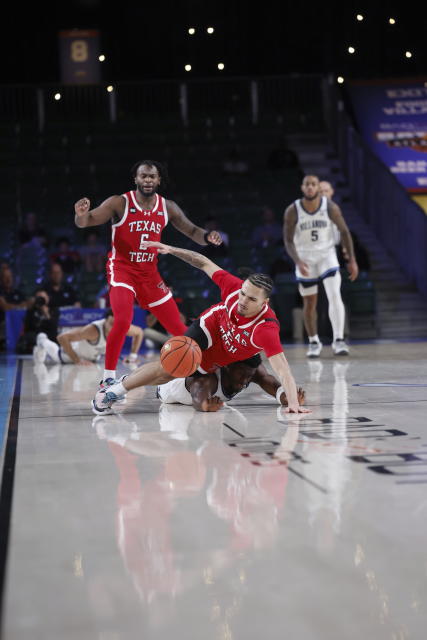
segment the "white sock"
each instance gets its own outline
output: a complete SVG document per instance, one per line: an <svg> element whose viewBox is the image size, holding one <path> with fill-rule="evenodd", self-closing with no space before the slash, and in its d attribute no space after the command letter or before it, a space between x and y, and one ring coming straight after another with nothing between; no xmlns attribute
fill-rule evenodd
<svg viewBox="0 0 427 640"><path fill-rule="evenodd" d="M325 278L323 282L328 301L328 312L332 327L334 341L338 339L343 339L345 319L345 310L341 295L341 275L338 271L334 276Z"/></svg>
<svg viewBox="0 0 427 640"><path fill-rule="evenodd" d="M59 352L60 348L58 344L48 339L47 334L39 334L37 340L37 344L46 350L49 357L56 363L60 363Z"/></svg>
<svg viewBox="0 0 427 640"><path fill-rule="evenodd" d="M116 370L109 370L105 369L104 372L103 377L103 381L107 380L109 378L115 379L116 375Z"/></svg>
<svg viewBox="0 0 427 640"><path fill-rule="evenodd" d="M317 334L313 336L309 336L309 340L310 344L312 342L320 342L320 340L318 334Z"/></svg>
<svg viewBox="0 0 427 640"><path fill-rule="evenodd" d="M127 392L127 388L126 390L121 382L112 385L108 387L107 391L110 392L112 391L114 393L118 396L121 396L126 394Z"/></svg>

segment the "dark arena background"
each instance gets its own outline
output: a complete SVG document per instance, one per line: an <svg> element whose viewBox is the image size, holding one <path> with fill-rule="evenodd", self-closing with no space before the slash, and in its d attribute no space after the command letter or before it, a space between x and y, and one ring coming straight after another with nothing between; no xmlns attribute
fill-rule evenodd
<svg viewBox="0 0 427 640"><path fill-rule="evenodd" d="M426 8L412 3L317 4L178 1L158 4L72 0L2 7L0 103L0 201L1 205L0 264L0 575L2 640L284 640L422 640L427 626L427 429L427 89ZM175 300L182 323L211 349L220 344L228 354L260 351L262 365L244 381L223 368L208 376L205 370L171 385L125 386L143 371L154 371L168 331L156 317L165 303ZM151 302L136 301L116 370L105 364L126 308L115 296L142 286L158 292ZM132 214L141 237L130 249L138 268L133 282L119 282L113 268L121 250L118 239ZM266 273L275 335L285 355L259 345L267 290L247 279L250 273ZM92 211L115 194L115 205L93 226L77 225L75 203L87 197ZM158 255L159 280L148 267L155 251L143 243L161 238L162 243L202 254L187 260L168 254ZM131 168L144 159L161 163L162 178L156 195L152 176L139 177ZM293 378L306 395L300 401L311 413L287 410L283 397L293 393ZM227 292L205 266L240 277ZM329 235L326 266L316 266L324 233ZM210 324L222 312L217 335ZM220 237L222 244L205 243L206 237Z"/></svg>

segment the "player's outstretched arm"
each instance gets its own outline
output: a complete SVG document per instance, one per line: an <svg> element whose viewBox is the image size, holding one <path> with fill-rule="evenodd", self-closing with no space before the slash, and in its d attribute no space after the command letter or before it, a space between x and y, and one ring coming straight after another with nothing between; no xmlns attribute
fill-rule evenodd
<svg viewBox="0 0 427 640"><path fill-rule="evenodd" d="M284 406L288 405L286 394L283 388L275 377L267 372L266 368L261 364L257 368L251 381L258 385L267 393L277 399L278 403ZM297 394L299 405L303 405L305 402L305 392L301 387L297 389Z"/></svg>
<svg viewBox="0 0 427 640"><path fill-rule="evenodd" d="M204 246L208 244L218 245L222 245L222 239L218 231L213 230L209 232L205 229L199 227L189 220L180 207L175 202L167 200L169 218L173 226L185 235L200 245Z"/></svg>
<svg viewBox="0 0 427 640"><path fill-rule="evenodd" d="M296 385L288 363L283 352L282 352L268 358L273 370L277 375L285 391L288 402L288 406L285 411L288 413L311 413L311 410L300 406L298 399L298 395Z"/></svg>
<svg viewBox="0 0 427 640"><path fill-rule="evenodd" d="M144 333L141 327L136 326L131 324L131 325L126 335L132 338L131 348L129 355L124 358L124 362L135 362L137 359L138 353L142 343L144 337Z"/></svg>
<svg viewBox="0 0 427 640"><path fill-rule="evenodd" d="M74 364L87 365L93 364L91 362L79 356L74 350L72 346L72 342L78 342L84 340L94 341L98 339L99 335L98 331L95 325L89 324L83 327L70 330L58 335L57 339L61 348L70 358Z"/></svg>
<svg viewBox="0 0 427 640"><path fill-rule="evenodd" d="M100 205L94 209L90 210L90 200L85 197L77 201L74 206L75 214L75 223L77 227L82 228L100 225L112 219L115 215L119 217L123 215L125 203L123 197L115 195L108 198Z"/></svg>
<svg viewBox="0 0 427 640"><path fill-rule="evenodd" d="M142 242L140 247L144 249L151 247L157 249L159 253L172 255L188 263L193 266L202 270L210 277L217 271L222 269L206 257L196 252L167 245L157 242L152 241Z"/></svg>

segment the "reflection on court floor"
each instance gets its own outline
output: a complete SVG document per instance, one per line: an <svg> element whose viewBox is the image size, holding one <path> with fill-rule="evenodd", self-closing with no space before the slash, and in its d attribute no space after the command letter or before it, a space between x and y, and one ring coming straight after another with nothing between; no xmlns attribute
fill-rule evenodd
<svg viewBox="0 0 427 640"><path fill-rule="evenodd" d="M371 638L404 640L423 638L427 621L425 535L427 525L426 343L353 346L350 359L306 361L304 347L290 348L287 354L298 383L306 389L310 415L291 416L253 384L217 413L201 413L188 406L159 404L153 388L133 390L114 415L94 417L88 405L102 373L100 367L47 366L24 361L19 413L15 476L3 618L4 638L94 638L108 640L124 638L222 640Z"/></svg>

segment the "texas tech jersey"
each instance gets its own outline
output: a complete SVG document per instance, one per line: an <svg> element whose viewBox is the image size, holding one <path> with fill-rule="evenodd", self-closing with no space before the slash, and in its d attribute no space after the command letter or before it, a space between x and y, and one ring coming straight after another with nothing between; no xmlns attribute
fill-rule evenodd
<svg viewBox="0 0 427 640"><path fill-rule="evenodd" d="M240 315L237 311L238 295L243 281L224 270L219 270L213 274L212 280L221 288L221 302L212 306L199 316L200 326L208 339L208 348L202 352L202 361L198 371L203 373L212 372L217 368L238 361L245 360L263 351L269 357L283 352L280 340L280 325L274 313L266 303L256 316L250 318Z"/></svg>
<svg viewBox="0 0 427 640"><path fill-rule="evenodd" d="M124 214L120 221L112 225L112 249L108 255L110 269L117 263L124 264L133 269L143 271L157 270L157 250L150 248L144 249L140 246L147 241L161 241L161 234L168 222L168 216L165 198L156 194L155 206L150 210L143 210L137 201L134 190L123 194L126 202Z"/></svg>
<svg viewBox="0 0 427 640"><path fill-rule="evenodd" d="M297 222L294 235L294 243L298 254L302 257L314 251L327 251L334 247L333 223L329 216L328 209L328 201L326 197L322 196L319 208L314 213L308 213L304 208L301 200L296 200L295 204L297 215Z"/></svg>

